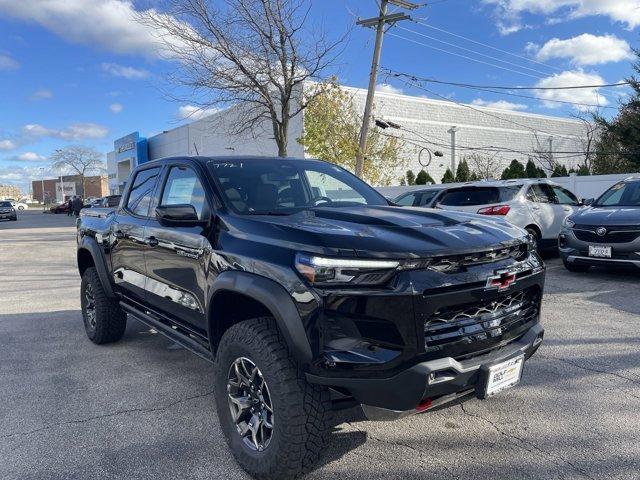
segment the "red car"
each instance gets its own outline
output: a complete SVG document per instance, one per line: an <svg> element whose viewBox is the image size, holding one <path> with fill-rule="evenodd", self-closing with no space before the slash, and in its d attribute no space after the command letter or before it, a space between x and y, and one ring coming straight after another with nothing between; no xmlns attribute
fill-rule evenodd
<svg viewBox="0 0 640 480"><path fill-rule="evenodd" d="M69 206L67 201L63 202L63 203L50 207L50 211L55 214L66 213L69 211Z"/></svg>

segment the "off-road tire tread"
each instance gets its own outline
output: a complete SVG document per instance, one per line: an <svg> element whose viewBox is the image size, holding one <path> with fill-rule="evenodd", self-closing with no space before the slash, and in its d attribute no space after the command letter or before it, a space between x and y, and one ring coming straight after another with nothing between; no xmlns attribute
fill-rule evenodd
<svg viewBox="0 0 640 480"><path fill-rule="evenodd" d="M248 347L249 351L261 352L261 358L267 358L267 363L260 366L264 375L267 370L284 391L284 402L274 405L275 424L277 429L283 429L286 442L277 454L278 460L272 464L272 470L265 472L254 471L239 463L257 479L293 479L307 473L316 462L321 452L328 442L332 413L328 389L307 382L303 373L287 349L285 341L277 327L274 319L270 317L261 317L238 323L226 331L220 343L216 360L216 375L227 374L228 365L222 366L217 364L217 360L224 357L223 352L227 346L239 343ZM218 402L218 408L226 402L226 391L216 393L223 396L224 402ZM286 421L282 420L286 414ZM283 401L279 395L278 400Z"/></svg>
<svg viewBox="0 0 640 480"><path fill-rule="evenodd" d="M90 267L85 270L82 278L81 299L84 302L84 286L86 282L92 284L96 307L96 328L92 335L87 329L87 335L92 342L98 344L104 344L116 342L121 339L124 334L126 327L127 315L121 308L116 299L107 296L96 270L94 267ZM83 312L83 321L85 321Z"/></svg>

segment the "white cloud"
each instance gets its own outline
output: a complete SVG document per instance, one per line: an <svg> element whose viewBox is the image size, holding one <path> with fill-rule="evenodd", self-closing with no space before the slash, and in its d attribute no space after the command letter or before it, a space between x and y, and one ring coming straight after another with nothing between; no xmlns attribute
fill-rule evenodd
<svg viewBox="0 0 640 480"><path fill-rule="evenodd" d="M522 26L521 19L523 13L532 13L546 16L548 21L556 22L562 19L571 19L589 16L605 16L616 22L624 23L628 29L633 29L640 25L640 0L483 0L484 4L496 5L496 15L501 32L510 33L509 28L516 32ZM555 14L561 17L550 18Z"/></svg>
<svg viewBox="0 0 640 480"><path fill-rule="evenodd" d="M402 89L386 83L381 83L383 84L378 84L375 89L377 92L395 94L403 94L403 90Z"/></svg>
<svg viewBox="0 0 640 480"><path fill-rule="evenodd" d="M537 52L536 58L543 61L555 58L565 58L571 60L572 63L583 66L590 65L595 65L626 60L634 57L633 53L628 43L624 40L612 35L597 36L587 33L565 40L554 38L545 43Z"/></svg>
<svg viewBox="0 0 640 480"><path fill-rule="evenodd" d="M193 120L198 120L200 119L218 112L220 110L216 108L203 108L193 105L185 105L179 107L178 112L178 118L182 120L186 119Z"/></svg>
<svg viewBox="0 0 640 480"><path fill-rule="evenodd" d="M5 140L0 140L0 150L11 150L16 148L18 146L12 140L4 139Z"/></svg>
<svg viewBox="0 0 640 480"><path fill-rule="evenodd" d="M25 137L32 139L42 137L48 137L57 138L65 140L77 140L102 138L107 135L108 131L106 127L93 123L74 123L63 129L56 129L48 128L38 124L27 124L22 127L22 132Z"/></svg>
<svg viewBox="0 0 640 480"><path fill-rule="evenodd" d="M45 88L41 88L37 90L30 96L31 101L32 100L38 100L49 99L53 97L53 94L51 90Z"/></svg>
<svg viewBox="0 0 640 480"><path fill-rule="evenodd" d="M132 80L145 79L151 74L145 70L127 66L120 65L115 63L105 63L107 62L101 64L102 71L112 76L116 77L120 77Z"/></svg>
<svg viewBox="0 0 640 480"><path fill-rule="evenodd" d="M47 158L34 152L29 151L7 158L11 161L30 162L43 162Z"/></svg>
<svg viewBox="0 0 640 480"><path fill-rule="evenodd" d="M113 103L109 106L109 110L113 113L117 113L115 114L122 112L124 108L122 104L118 103Z"/></svg>
<svg viewBox="0 0 640 480"><path fill-rule="evenodd" d="M14 70L19 68L21 64L8 55L0 53L0 71L7 70Z"/></svg>
<svg viewBox="0 0 640 480"><path fill-rule="evenodd" d="M479 99L475 99L470 103L473 105L504 110L517 111L525 110L529 107L524 104L510 102L505 100L489 101L478 98Z"/></svg>
<svg viewBox="0 0 640 480"><path fill-rule="evenodd" d="M583 88L581 89L551 90L536 91L536 96L542 100L545 107L550 108L560 108L561 104L544 100L556 100L579 103L606 106L609 102L605 96L600 93L597 88ZM581 70L575 70L573 71L567 71L542 79L536 83L536 87L553 88L558 87L596 85L607 83L601 76L595 73L586 73ZM590 107L576 106L576 109L585 110Z"/></svg>
<svg viewBox="0 0 640 480"><path fill-rule="evenodd" d="M0 14L40 25L68 41L96 47L122 54L139 54L149 57L161 57L169 53L163 47L162 32L150 26L143 25L136 20L136 10L132 0L0 0Z"/></svg>

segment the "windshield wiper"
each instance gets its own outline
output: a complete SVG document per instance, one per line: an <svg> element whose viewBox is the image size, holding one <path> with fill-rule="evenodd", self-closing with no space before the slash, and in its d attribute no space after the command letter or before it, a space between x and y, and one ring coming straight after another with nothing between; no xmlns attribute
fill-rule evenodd
<svg viewBox="0 0 640 480"><path fill-rule="evenodd" d="M243 214L248 215L256 215L277 216L288 216L292 214L290 213L279 211L250 211Z"/></svg>

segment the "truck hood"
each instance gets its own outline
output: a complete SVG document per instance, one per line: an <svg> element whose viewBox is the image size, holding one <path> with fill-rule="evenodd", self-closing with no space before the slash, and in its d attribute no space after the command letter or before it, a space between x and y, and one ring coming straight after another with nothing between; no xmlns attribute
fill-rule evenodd
<svg viewBox="0 0 640 480"><path fill-rule="evenodd" d="M636 225L640 224L640 207L590 207L580 210L569 218L577 224L595 226L631 225Z"/></svg>
<svg viewBox="0 0 640 480"><path fill-rule="evenodd" d="M227 217L226 222L229 234L260 242L313 253L370 257L419 257L490 249L520 241L526 235L523 230L500 219L487 219L478 215L429 209L379 206L357 206L359 207L317 208L286 216L241 216Z"/></svg>

